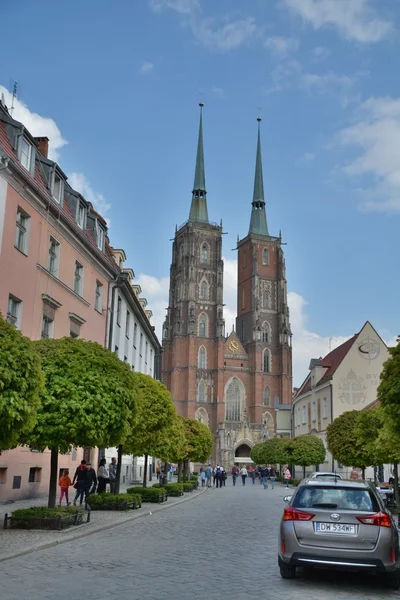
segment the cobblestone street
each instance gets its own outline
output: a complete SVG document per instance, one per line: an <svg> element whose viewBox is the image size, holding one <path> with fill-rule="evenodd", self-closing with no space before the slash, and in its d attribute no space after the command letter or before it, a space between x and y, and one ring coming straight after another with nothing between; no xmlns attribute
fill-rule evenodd
<svg viewBox="0 0 400 600"><path fill-rule="evenodd" d="M370 600L385 597L398 597L397 593L386 590L382 582L372 577L326 573L306 574L300 572L296 581L285 581L280 578L277 562L277 530L283 505L284 488L279 485L273 490L264 490L259 484L233 487L229 478L226 488L214 489L179 505L137 521L123 525L48 549L42 550L1 563L2 579L1 600L20 600L28 596L30 600L66 600L77 597L87 600L184 600L202 598L209 600L279 599L318 600Z"/></svg>

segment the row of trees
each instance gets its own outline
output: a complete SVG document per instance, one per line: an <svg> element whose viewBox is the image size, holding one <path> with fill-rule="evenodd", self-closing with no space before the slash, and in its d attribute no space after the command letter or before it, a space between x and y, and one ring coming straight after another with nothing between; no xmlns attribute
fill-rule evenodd
<svg viewBox="0 0 400 600"><path fill-rule="evenodd" d="M186 419L177 415L169 392L163 384L146 375L134 372L113 353L96 343L70 338L31 341L0 317L0 451L26 444L43 452L48 447L51 452L49 507L55 505L58 470L58 452L69 452L72 447L118 447L118 468L121 469L121 459L123 452L140 456L156 456L165 461L185 464L189 461L206 462L213 450L213 437L207 426L192 419Z"/></svg>
<svg viewBox="0 0 400 600"><path fill-rule="evenodd" d="M312 465L318 465L325 462L326 453L323 441L318 437L314 435L303 435L291 439L273 438L267 440L254 446L251 451L251 458L253 462L260 465L265 464L277 464L282 465L286 464L293 465L302 466L304 477L306 467Z"/></svg>

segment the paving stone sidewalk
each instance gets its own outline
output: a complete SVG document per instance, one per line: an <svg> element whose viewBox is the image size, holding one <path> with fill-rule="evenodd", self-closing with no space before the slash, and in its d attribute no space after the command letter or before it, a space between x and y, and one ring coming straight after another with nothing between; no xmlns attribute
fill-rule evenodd
<svg viewBox="0 0 400 600"><path fill-rule="evenodd" d="M168 508L195 498L208 490L200 489L194 492L188 493L179 498L169 498L166 503L158 504L144 503L140 509L133 511L92 511L90 523L72 527L64 531L22 530L0 530L0 562L16 556L31 552L40 548L45 548L111 528L122 524L140 519ZM0 517L3 523L5 513L10 513L20 508L26 508L30 506L44 506L48 503L46 498L25 500L7 505L0 505Z"/></svg>

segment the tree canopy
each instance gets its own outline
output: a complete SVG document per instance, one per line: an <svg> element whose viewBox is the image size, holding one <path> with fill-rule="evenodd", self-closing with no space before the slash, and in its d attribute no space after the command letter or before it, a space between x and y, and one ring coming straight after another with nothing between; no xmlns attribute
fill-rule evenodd
<svg viewBox="0 0 400 600"><path fill-rule="evenodd" d="M186 431L183 417L174 414L173 422L168 427L163 438L154 449L154 455L165 461L177 463L184 460L187 456L188 452L188 444L186 436Z"/></svg>
<svg viewBox="0 0 400 600"><path fill-rule="evenodd" d="M317 435L302 435L285 441L284 453L286 460L290 464L301 466L305 469L306 466L314 465L318 465L325 462L326 452L323 441Z"/></svg>
<svg viewBox="0 0 400 600"><path fill-rule="evenodd" d="M261 443L255 445L252 449L250 455L254 463L259 464L282 464L286 462L285 454L286 440L276 437L268 439Z"/></svg>
<svg viewBox="0 0 400 600"><path fill-rule="evenodd" d="M212 453L214 444L214 438L208 426L194 419L189 418L185 418L184 422L187 444L187 459L193 462L206 462Z"/></svg>
<svg viewBox="0 0 400 600"><path fill-rule="evenodd" d="M398 338L396 347L389 348L390 358L384 363L382 372L380 377L381 381L377 391L378 399L387 419L388 427L400 436L400 338Z"/></svg>
<svg viewBox="0 0 400 600"><path fill-rule="evenodd" d="M371 456L371 447L363 444L359 437L357 430L361 412L353 410L345 412L334 420L327 428L327 437L328 449L336 460L347 467L354 466L364 469L375 462ZM365 432L370 425L368 416L366 416L363 424L359 430Z"/></svg>
<svg viewBox="0 0 400 600"><path fill-rule="evenodd" d="M0 314L0 451L15 447L20 442L20 437L26 434L31 430L35 423L40 402L40 394L43 388L44 378L42 373L40 359L29 339L25 337L15 328L4 320Z"/></svg>

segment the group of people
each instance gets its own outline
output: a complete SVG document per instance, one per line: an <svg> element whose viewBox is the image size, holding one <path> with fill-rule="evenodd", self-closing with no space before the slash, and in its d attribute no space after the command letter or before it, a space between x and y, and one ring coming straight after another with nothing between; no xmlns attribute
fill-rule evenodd
<svg viewBox="0 0 400 600"><path fill-rule="evenodd" d="M88 496L96 492L101 493L106 492L109 483L111 493L115 493L116 489L117 475L117 462L116 458L112 458L108 468L106 459L102 458L96 475L95 470L89 462L82 460L76 470L72 482L70 478L68 469L64 469L62 475L59 480L60 493L59 500L59 506L61 506L64 497L68 507L71 503L69 500L69 489L72 485L76 491L73 503L76 507L78 500L81 507L84 500L86 501Z"/></svg>
<svg viewBox="0 0 400 600"><path fill-rule="evenodd" d="M206 486L211 488L212 487L220 488L224 486L227 478L227 474L224 468L219 465L213 468L210 463L206 469L200 468L200 474L201 486L204 487Z"/></svg>
<svg viewBox="0 0 400 600"><path fill-rule="evenodd" d="M244 466L241 468L235 464L232 468L232 482L235 487L236 481L240 475L242 482L242 486L245 486L248 477L252 480L252 484L255 485L257 479L264 487L267 490L270 483L273 490L276 479L276 471L275 467L271 465L257 466L255 468L251 465L248 469ZM201 467L200 472L201 486L213 487L220 488L226 484L227 474L223 466L218 465L213 468L210 463L205 469ZM291 474L288 465L283 468L283 477L287 488L292 475Z"/></svg>

